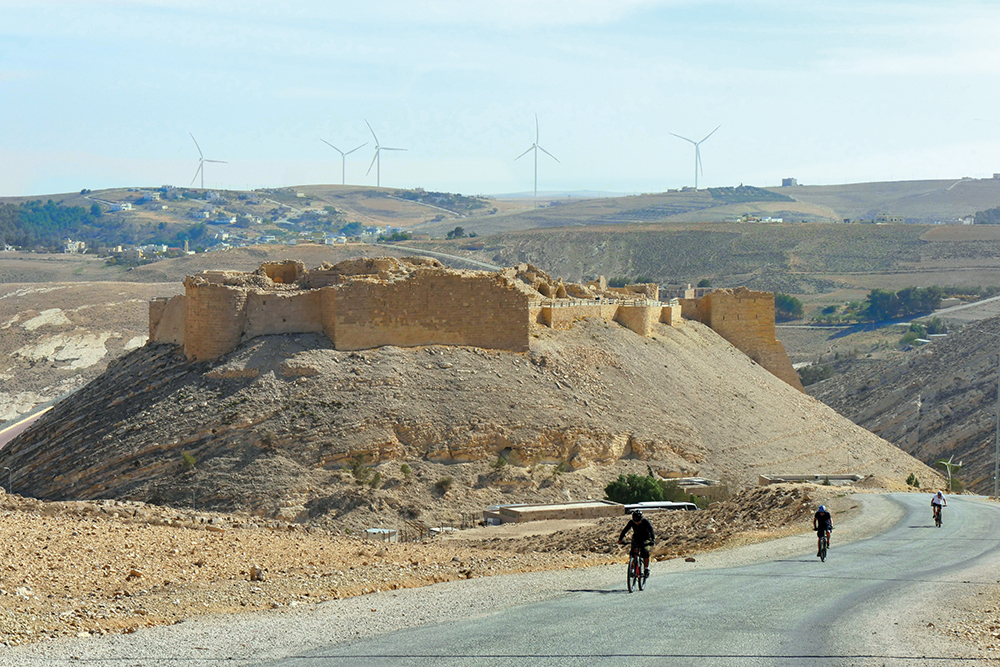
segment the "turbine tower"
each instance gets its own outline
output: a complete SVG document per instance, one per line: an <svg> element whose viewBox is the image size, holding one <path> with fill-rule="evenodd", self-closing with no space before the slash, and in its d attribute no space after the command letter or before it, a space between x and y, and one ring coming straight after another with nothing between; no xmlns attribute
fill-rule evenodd
<svg viewBox="0 0 1000 667"><path fill-rule="evenodd" d="M708 138L718 130L721 126L721 124L700 141L696 142L692 140L677 134L671 132L670 134L674 136L682 139L694 145L695 149L695 190L698 190L698 173L700 168L703 175L703 170L700 155L700 144L704 143Z"/></svg>
<svg viewBox="0 0 1000 667"><path fill-rule="evenodd" d="M205 159L199 145L191 133L189 133L196 146L199 153L199 164L191 183L193 185L198 178L200 173L201 179L201 188L204 189L204 172L203 167L204 163L227 163L224 161Z"/></svg>
<svg viewBox="0 0 1000 667"><path fill-rule="evenodd" d="M342 185L346 185L346 180L345 176L346 172L346 155L354 152L367 145L367 142L345 153L325 140L319 139L342 155Z"/></svg>
<svg viewBox="0 0 1000 667"><path fill-rule="evenodd" d="M543 148L538 144L539 136L539 131L537 115L535 113L536 129L536 139L530 148L516 158L515 161L519 159L528 153L534 151L534 198L537 204L537 166L538 151L540 150L557 162L561 162L554 156Z"/></svg>
<svg viewBox="0 0 1000 667"><path fill-rule="evenodd" d="M381 146L378 139L369 123L365 120L366 124L371 132L375 141L375 151L372 162L369 167L366 176L370 173L372 167L377 165L377 187L380 187L380 151L384 150L403 151L408 150L403 148L392 148Z"/></svg>

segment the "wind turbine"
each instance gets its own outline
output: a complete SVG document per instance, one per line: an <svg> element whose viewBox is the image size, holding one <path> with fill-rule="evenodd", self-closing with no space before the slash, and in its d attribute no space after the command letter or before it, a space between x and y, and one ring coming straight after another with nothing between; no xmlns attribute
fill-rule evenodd
<svg viewBox="0 0 1000 667"><path fill-rule="evenodd" d="M537 158L539 149L557 162L561 162L557 158L543 148L538 144L539 136L539 131L537 115L535 113L536 129L536 139L530 148L516 158L515 161L519 159L528 153L534 151L534 198L537 204Z"/></svg>
<svg viewBox="0 0 1000 667"><path fill-rule="evenodd" d="M375 141L375 151L372 162L370 165L366 175L370 174L371 168L377 164L377 187L380 187L380 150L386 150L403 151L408 150L403 148L390 148L381 146L378 139L369 123L365 120L366 124L371 132Z"/></svg>
<svg viewBox="0 0 1000 667"><path fill-rule="evenodd" d="M946 461L943 459L938 460L936 464L941 467L946 468L948 473L948 485L949 491L953 491L952 484L952 476L954 470L959 470L963 465L962 461L956 464L952 462L953 460L953 455Z"/></svg>
<svg viewBox="0 0 1000 667"><path fill-rule="evenodd" d="M346 155L354 152L367 145L367 142L356 148L346 152L341 151L340 149L326 141L322 139L319 140L331 147L342 155L342 185L346 185L345 174Z"/></svg>
<svg viewBox="0 0 1000 667"><path fill-rule="evenodd" d="M198 179L199 173L201 176L201 188L204 189L204 175L203 166L205 162L214 163L227 163L224 161L205 159L199 145L191 133L189 133L196 146L199 153L199 164L191 183L192 185Z"/></svg>
<svg viewBox="0 0 1000 667"><path fill-rule="evenodd" d="M721 126L721 124L700 141L696 142L692 140L677 134L671 132L670 134L689 142L695 146L695 190L698 190L698 173L700 168L703 175L703 170L700 155L700 144L704 143L708 138L718 130Z"/></svg>

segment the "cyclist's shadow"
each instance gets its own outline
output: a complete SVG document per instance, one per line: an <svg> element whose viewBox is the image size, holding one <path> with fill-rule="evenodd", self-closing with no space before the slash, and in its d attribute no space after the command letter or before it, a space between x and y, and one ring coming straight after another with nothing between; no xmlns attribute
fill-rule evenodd
<svg viewBox="0 0 1000 667"><path fill-rule="evenodd" d="M608 594L629 594L628 590L614 589L566 589L566 593L585 593Z"/></svg>

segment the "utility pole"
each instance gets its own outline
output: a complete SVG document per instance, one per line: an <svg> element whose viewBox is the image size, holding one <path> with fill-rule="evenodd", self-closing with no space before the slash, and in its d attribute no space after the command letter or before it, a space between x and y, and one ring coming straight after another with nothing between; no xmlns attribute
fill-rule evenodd
<svg viewBox="0 0 1000 667"><path fill-rule="evenodd" d="M997 417L995 435L995 450L994 483L993 496L996 497L1000 496L998 492L998 484L1000 484L1000 354L998 354L997 385Z"/></svg>

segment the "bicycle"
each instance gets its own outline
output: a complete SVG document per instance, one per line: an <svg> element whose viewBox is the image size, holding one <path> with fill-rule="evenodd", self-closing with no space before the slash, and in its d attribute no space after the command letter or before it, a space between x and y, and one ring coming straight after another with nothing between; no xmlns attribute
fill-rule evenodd
<svg viewBox="0 0 1000 667"><path fill-rule="evenodd" d="M942 525L942 506L938 505L933 505L933 513L936 527L940 528Z"/></svg>
<svg viewBox="0 0 1000 667"><path fill-rule="evenodd" d="M829 546L829 537L827 531L823 531L822 535L820 539L820 544L819 555L821 559L821 562L825 562Z"/></svg>
<svg viewBox="0 0 1000 667"><path fill-rule="evenodd" d="M637 545L632 545L630 555L627 571L627 588L629 593L633 592L633 588L637 585L639 590L643 590L645 582L645 578L643 574L643 564L641 554L641 548Z"/></svg>

